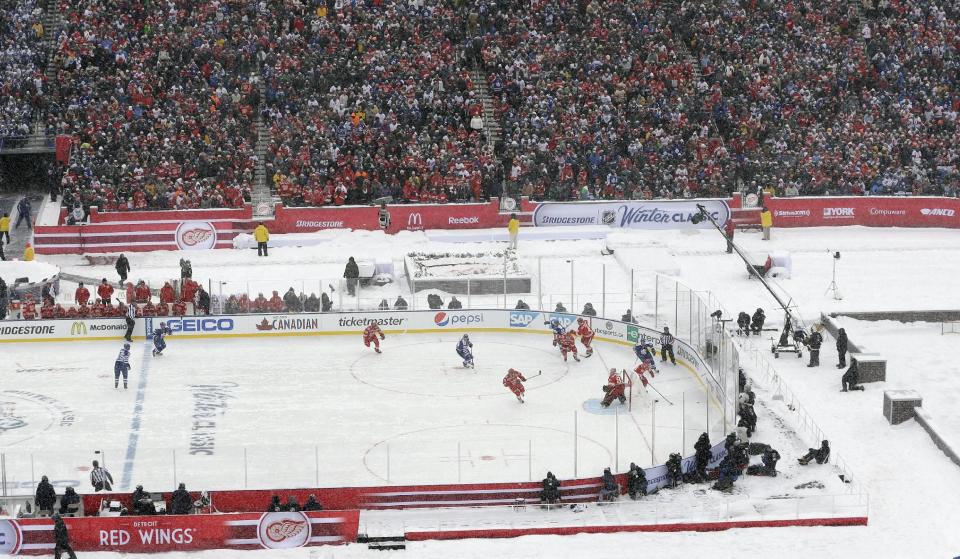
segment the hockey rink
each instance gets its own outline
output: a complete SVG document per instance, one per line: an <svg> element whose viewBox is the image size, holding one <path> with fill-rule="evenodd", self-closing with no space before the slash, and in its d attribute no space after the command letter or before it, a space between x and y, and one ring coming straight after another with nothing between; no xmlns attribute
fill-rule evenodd
<svg viewBox="0 0 960 559"><path fill-rule="evenodd" d="M19 421L18 428L2 431L7 485L31 489L43 474L59 485L86 485L91 460L98 459L112 472L119 491L141 484L161 491L183 481L190 487L209 489L527 481L541 478L548 469L563 478L598 476L607 465L623 472L632 461L645 466L662 463L671 452L692 453L693 444L709 423L713 439L723 435L723 418L716 403L709 405L700 380L684 365L662 364L654 383L664 398L635 386L631 411L616 402L607 410L598 405L609 367L632 369L636 362L631 347L596 341L593 357L565 363L546 334L518 333L472 333L477 369L465 369L454 350L460 334L388 334L381 355L363 346L359 335L239 339L180 339L170 335L164 356L154 358L142 340L133 342L129 389L114 389L112 366L121 342L5 344L0 381L4 421ZM521 404L500 382L510 366L529 376L525 404Z"/></svg>

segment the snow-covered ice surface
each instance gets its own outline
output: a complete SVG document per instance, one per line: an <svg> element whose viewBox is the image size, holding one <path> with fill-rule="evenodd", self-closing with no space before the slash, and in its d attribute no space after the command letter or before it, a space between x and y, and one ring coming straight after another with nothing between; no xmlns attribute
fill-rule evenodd
<svg viewBox="0 0 960 559"><path fill-rule="evenodd" d="M867 385L866 393L839 393L839 372L833 366L832 340L827 339L819 369L809 369L798 359L769 360L826 434L870 495L870 526L854 528L789 528L738 530L719 533L585 535L570 537L527 537L511 540L413 543L406 554L418 557L583 557L641 549L646 556L685 557L699 553L727 556L774 554L783 557L951 557L960 555L960 510L954 497L960 493L960 472L913 421L891 428L881 414L883 384ZM841 310L935 309L957 307L956 279L960 273L960 231L936 229L878 229L847 227L785 230L775 229L772 241L762 242L757 234L738 233L736 242L758 257L774 249L792 252L793 278L776 282L810 323L822 312ZM521 297L551 306L560 300L573 311L589 300L597 306L602 293L600 266L605 270L607 315L616 316L630 301L629 259L599 255L605 245L641 259L646 246L657 252L658 267L679 270L680 279L695 289L711 291L729 313L764 307L772 322L780 322L772 300L755 280L749 280L737 256L724 254L724 242L715 231L635 232L613 234L608 240L560 241L524 241L521 231L520 254L538 274L542 292ZM132 276L157 281L177 276L176 259L185 255L193 259L195 276L284 291L293 279L326 281L340 277L347 254L361 258L389 254L398 262L406 252L449 250L448 244L428 241L424 233L404 233L388 238L377 232L356 232L332 237L328 243L309 248L277 247L266 262L247 251L134 254ZM267 382L256 395L266 397L260 418L303 412L271 394L284 394L269 383L291 382L283 367L271 366L291 350L258 354L259 364L231 363L251 383L258 378ZM791 426L796 415L758 380L762 416L758 436L762 439ZM273 557L382 557L361 545L345 548L262 552ZM198 383L179 367L170 372L150 369L148 388ZM572 395L556 394L560 402L598 393L599 366L588 381L568 375ZM113 277L110 267L90 268L78 257L66 256L47 259L71 272ZM917 362L899 365L893 352L899 345L883 349L891 363L889 387L902 388ZM171 351L157 367L165 368L181 351L193 366L216 356L198 358L188 344L172 340ZM81 363L52 348L36 361L57 361L61 366L96 369L102 365ZM124 442L129 432L129 412L118 418L102 412L103 430L118 429ZM827 294L834 250L842 252L836 277L844 298L839 302ZM956 348L929 346L931 366L940 369L954 358ZM94 407L114 395L101 387L108 379L99 379L83 396ZM634 304L649 309L650 279L636 278ZM444 397L429 402L431 416L461 418L464 405L442 414ZM404 287L401 281L368 294L371 301L397 293ZM954 375L928 376L947 392L960 384ZM176 425L183 402L170 402L171 410L156 419ZM737 483L742 492L762 492L763 480L748 479ZM799 452L796 442L781 449L785 471ZM243 440L274 441L277 433L264 426L265 433L249 432ZM376 411L358 396L355 401L357 421ZM464 250L492 250L502 245L466 242ZM769 357L769 343L753 339L746 343ZM323 359L319 352L293 352L313 362ZM941 417L936 398L923 406L936 417ZM412 410L390 410L401 415L397 425L406 425ZM535 416L529 405L505 409ZM223 557L223 552L206 552L189 557ZM43 385L44 390L69 390L58 385ZM533 400L551 388L530 391ZM508 394L495 401L513 405ZM665 250L674 260L661 265ZM321 419L326 411L318 404L316 416ZM528 350L520 357L537 360ZM112 361L112 347L103 359ZM757 372L748 360L748 372ZM484 419L502 418L503 412ZM318 419L313 429L323 429Z"/></svg>
<svg viewBox="0 0 960 559"><path fill-rule="evenodd" d="M0 366L0 396L28 426L3 433L8 480L29 486L43 473L57 480L81 479L94 449L104 452L122 491L139 484L160 488L174 487L174 479L194 488L213 489L528 481L551 470L562 478L574 478L574 429L578 436L577 472L581 478L597 475L608 466L624 470L631 461L651 466L651 444L657 444L657 464L681 447L684 426L687 455L709 418L702 384L685 367L665 365L655 383L676 405L658 405L656 443L651 435L651 401L637 393L633 414L614 415L620 404L604 410L596 404L607 376L605 365L630 367L635 359L629 347L599 342L593 357L565 363L551 344L549 335L519 333L473 333L476 369L465 369L454 351L459 334L388 334L380 355L364 347L358 335L260 339L182 340L170 335L164 356L155 359L141 343L134 348L130 390L113 389L112 364L121 342L4 344L5 363ZM529 378L525 403L521 405L500 381L510 366L524 372ZM715 440L723 435L722 418L714 406L711 421ZM68 409L74 420L64 426L58 421L60 409ZM131 408L142 406L136 426L131 427Z"/></svg>

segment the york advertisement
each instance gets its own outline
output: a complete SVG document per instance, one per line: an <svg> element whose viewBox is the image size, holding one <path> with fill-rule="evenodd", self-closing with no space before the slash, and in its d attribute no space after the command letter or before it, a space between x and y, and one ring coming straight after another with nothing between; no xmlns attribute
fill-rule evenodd
<svg viewBox="0 0 960 559"><path fill-rule="evenodd" d="M544 203L539 205L534 214L534 225L539 226L553 226L602 225L619 228L644 229L666 229L711 228L711 224L708 219L694 225L692 218L698 211L697 204L702 205L721 227L730 217L730 210L726 201L720 200L645 200L641 201L553 203Z"/></svg>

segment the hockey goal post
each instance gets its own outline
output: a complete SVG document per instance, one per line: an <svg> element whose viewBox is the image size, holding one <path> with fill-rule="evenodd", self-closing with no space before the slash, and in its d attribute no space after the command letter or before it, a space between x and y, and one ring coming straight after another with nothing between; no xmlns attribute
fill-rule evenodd
<svg viewBox="0 0 960 559"><path fill-rule="evenodd" d="M941 323L941 335L950 334L960 334L960 321L945 321Z"/></svg>

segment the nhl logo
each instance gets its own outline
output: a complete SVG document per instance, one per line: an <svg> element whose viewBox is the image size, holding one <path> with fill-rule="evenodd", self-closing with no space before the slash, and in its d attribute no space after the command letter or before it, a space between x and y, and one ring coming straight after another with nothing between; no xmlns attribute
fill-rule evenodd
<svg viewBox="0 0 960 559"><path fill-rule="evenodd" d="M615 223L616 219L616 210L604 210L601 214L601 223L605 225L611 225Z"/></svg>

